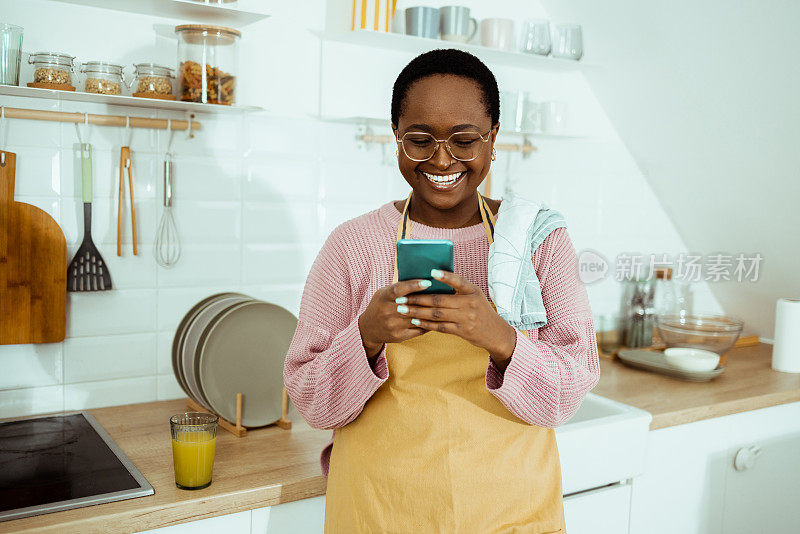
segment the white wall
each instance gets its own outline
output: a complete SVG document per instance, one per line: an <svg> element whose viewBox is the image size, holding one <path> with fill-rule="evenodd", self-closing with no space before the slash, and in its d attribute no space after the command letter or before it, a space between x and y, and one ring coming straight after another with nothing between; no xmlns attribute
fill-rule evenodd
<svg viewBox="0 0 800 534"><path fill-rule="evenodd" d="M123 258L116 258L116 167L125 129L93 127L90 136L95 149L93 236L110 268L115 290L95 294L68 294L67 340L59 344L0 346L0 407L0 417L183 397L171 373L170 348L175 326L193 303L220 290L236 290L280 304L297 313L306 273L327 233L340 222L407 194L407 187L392 163L392 148L360 149L354 139L358 126L314 120L324 95L328 114L388 117L390 103L385 90L411 55L359 49L349 45L323 43L307 29L324 29L325 3L319 0L298 8L271 2L276 16L244 28L241 50L241 102L264 106L268 112L245 115L201 115L203 130L192 140L175 135L175 215L184 249L179 264L169 271L156 266L151 249L161 208L161 162L167 134L144 130L136 131L132 142L137 220L141 246L139 257L132 257L128 229ZM535 141L540 150L528 160L501 152L494 166L498 192L511 176L522 194L543 199L565 214L576 250L595 249L611 260L621 251L678 253L686 248L580 74L551 74L496 68L502 89L529 89L542 97L568 100L576 128L590 135L587 139ZM155 36L174 21L41 0L3 2L0 20L25 26L24 50L57 49L77 55L79 60L152 61L174 64L174 41ZM64 229L71 258L82 236L80 183L77 179L74 125L8 119L8 149L18 154L16 198L47 210ZM181 114L2 96L2 106L178 118ZM493 2L493 11L474 1L476 16L545 16L539 4L519 1ZM611 279L587 287L595 314L616 310L618 284ZM702 285L696 298L698 306L714 312L719 306Z"/></svg>
<svg viewBox="0 0 800 534"><path fill-rule="evenodd" d="M797 208L800 197L798 135L800 70L796 67L800 38L795 26L800 14L800 4L792 1L632 2L615 0L599 3L588 0L541 0L554 16L580 19L587 34L587 43L602 56L606 69L586 74L591 86L688 248L699 253L763 255L758 282L716 282L710 286L727 312L745 319L745 329L772 339L776 298L800 296L797 266L800 248L800 213Z"/></svg>

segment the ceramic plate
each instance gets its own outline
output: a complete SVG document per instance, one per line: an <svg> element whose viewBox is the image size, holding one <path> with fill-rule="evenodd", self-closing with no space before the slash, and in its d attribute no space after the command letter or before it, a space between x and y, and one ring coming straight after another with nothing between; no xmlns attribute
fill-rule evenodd
<svg viewBox="0 0 800 534"><path fill-rule="evenodd" d="M282 414L283 369L287 352L297 325L297 319L291 312L277 305L257 300L253 300L233 305L212 319L197 345L197 355L195 359L196 375L199 379L200 388L214 411L227 420L236 422L236 393L243 393L242 425L247 426L262 426L276 422Z"/></svg>
<svg viewBox="0 0 800 534"><path fill-rule="evenodd" d="M238 293L225 292L212 295L202 300L193 306L184 316L176 330L173 338L172 349L172 366L175 377L181 387L188 396L191 396L183 374L183 369L179 362L179 355L181 352L186 330L197 315L207 304L224 296L239 295Z"/></svg>
<svg viewBox="0 0 800 534"><path fill-rule="evenodd" d="M621 361L628 366L660 373L676 378L693 381L707 381L713 379L724 371L725 367L718 366L717 368L710 371L699 372L693 371L687 371L676 368L667 363L663 351L654 351L642 349L619 350L618 355Z"/></svg>
<svg viewBox="0 0 800 534"><path fill-rule="evenodd" d="M209 302L202 308L186 330L181 350L179 354L179 362L183 372L184 378L189 394L194 400L209 410L210 407L203 397L198 387L195 372L194 356L196 352L197 344L210 321L220 312L233 304L245 301L252 300L252 298L242 294L229 294Z"/></svg>

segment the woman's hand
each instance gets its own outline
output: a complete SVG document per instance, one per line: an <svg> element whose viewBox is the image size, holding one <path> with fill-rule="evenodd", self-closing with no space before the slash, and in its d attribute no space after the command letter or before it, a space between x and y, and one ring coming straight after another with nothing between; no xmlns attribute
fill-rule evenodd
<svg viewBox="0 0 800 534"><path fill-rule="evenodd" d="M456 294L418 294L401 297L396 300L403 315L412 319L410 323L427 331L435 331L454 334L487 351L501 370L505 369L516 345L516 330L496 313L480 288L455 273L433 269L432 276L455 289Z"/></svg>
<svg viewBox="0 0 800 534"><path fill-rule="evenodd" d="M432 283L428 280L415 279L395 283L380 289L373 296L368 306L358 319L358 323L361 336L368 358L372 358L380 352L384 344L390 342L400 342L424 334L426 330L417 326L412 325L410 318L399 313L396 299L406 297L410 293L429 287Z"/></svg>

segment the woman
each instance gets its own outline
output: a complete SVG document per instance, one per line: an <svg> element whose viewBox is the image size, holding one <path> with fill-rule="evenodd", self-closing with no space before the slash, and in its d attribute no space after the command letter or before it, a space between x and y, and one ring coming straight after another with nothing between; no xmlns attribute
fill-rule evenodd
<svg viewBox="0 0 800 534"><path fill-rule="evenodd" d="M419 56L406 66L395 82L391 107L392 127L397 139L399 171L413 190L408 199L392 202L337 227L326 241L310 272L302 299L298 326L287 357L283 378L295 406L313 428L335 429L333 439L321 453L322 473L328 477L325 532L564 532L560 466L553 428L570 418L600 376L592 317L586 292L578 278L576 254L565 228L554 229L532 255L547 315L547 326L522 334L501 318L488 298L487 263L492 223L501 202L480 196L476 191L490 169L499 122L499 98L495 77L475 56L457 50L435 50ZM431 275L456 289L452 296L416 293L430 281L396 281L395 246L398 237L453 240L455 272L436 272Z"/></svg>

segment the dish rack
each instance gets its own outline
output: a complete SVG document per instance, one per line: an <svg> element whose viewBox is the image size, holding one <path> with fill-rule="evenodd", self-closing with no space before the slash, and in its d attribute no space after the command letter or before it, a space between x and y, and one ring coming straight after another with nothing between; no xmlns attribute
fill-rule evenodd
<svg viewBox="0 0 800 534"><path fill-rule="evenodd" d="M243 393L236 393L236 422L228 421L218 414L202 406L192 399L187 397L186 401L187 407L194 411L209 413L213 413L219 416L218 425L235 436L238 437L244 437L248 429L241 425L242 415L242 409ZM288 405L288 393L285 387L282 390L282 413L281 418L274 423L258 428L265 428L275 425L286 430L290 430L292 426L291 420L287 417Z"/></svg>

